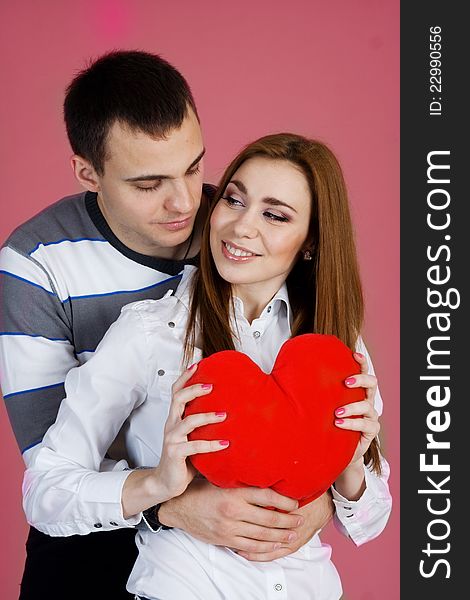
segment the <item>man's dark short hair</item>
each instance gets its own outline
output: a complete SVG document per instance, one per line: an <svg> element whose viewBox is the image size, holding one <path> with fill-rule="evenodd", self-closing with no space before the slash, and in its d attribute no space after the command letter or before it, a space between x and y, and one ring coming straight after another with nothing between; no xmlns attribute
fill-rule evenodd
<svg viewBox="0 0 470 600"><path fill-rule="evenodd" d="M115 122L120 122L133 130L139 130L157 139L162 139L171 131L180 127L188 112L189 107L198 115L190 88L183 76L168 62L157 55L141 51L113 51L102 56L77 75L67 88L64 104L64 117L68 136L73 152L88 160L99 174L103 175L106 156L106 140L110 129Z"/></svg>

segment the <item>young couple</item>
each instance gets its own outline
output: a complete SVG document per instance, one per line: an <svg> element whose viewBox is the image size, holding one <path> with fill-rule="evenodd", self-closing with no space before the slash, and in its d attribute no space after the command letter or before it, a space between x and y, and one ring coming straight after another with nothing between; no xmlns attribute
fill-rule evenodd
<svg viewBox="0 0 470 600"><path fill-rule="evenodd" d="M362 432L354 458L332 487L337 525L359 545L377 536L385 526L392 505L387 485L388 468L377 447L381 401L370 361L360 335L363 305L347 197L340 167L326 145L291 134L270 135L248 145L228 167L212 200L213 189L202 187L203 143L194 102L184 78L160 58L143 53L117 52L100 59L73 81L66 96L65 119L74 154L72 162L77 178L88 192L62 201L16 230L2 251L5 313L2 339L3 393L28 468L24 484L24 508L35 533L28 542L30 553L52 540L35 529L54 537L80 534L95 547L114 529L140 527L136 537L139 553L127 585L131 593L151 599L341 598L341 585L326 545L322 545L317 532L323 522L316 502L297 511L297 502L266 489L220 490L194 475L186 457L197 452L225 451L227 441L187 442L187 434L199 426L228 418L224 411L182 418L185 404L197 396L211 393L211 383L184 388L201 358L219 350L236 349L248 354L263 370L270 372L281 345L291 336L309 332L334 334L356 352L359 372L350 374L349 385L366 388L366 399L337 410L336 426ZM85 573L90 598L112 588L119 567L106 552L99 557L97 584ZM123 426L129 462L112 460L110 447ZM27 382L11 364L40 352ZM23 579L22 595L40 568L37 558ZM41 396L43 409L40 424L35 426L33 402ZM31 305L15 307L14 298L28 289ZM97 348L101 336L126 303L146 298L155 298L127 305ZM76 584L62 577L62 596ZM159 95L148 102L158 80ZM286 512L267 511L269 505Z"/></svg>

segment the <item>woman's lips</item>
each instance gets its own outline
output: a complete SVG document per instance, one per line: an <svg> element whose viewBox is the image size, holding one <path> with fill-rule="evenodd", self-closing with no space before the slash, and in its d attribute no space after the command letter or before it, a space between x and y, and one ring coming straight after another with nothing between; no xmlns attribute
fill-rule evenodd
<svg viewBox="0 0 470 600"><path fill-rule="evenodd" d="M246 262L254 259L260 256L258 255L238 246L229 243L223 240L221 244L223 256L230 260L238 262Z"/></svg>

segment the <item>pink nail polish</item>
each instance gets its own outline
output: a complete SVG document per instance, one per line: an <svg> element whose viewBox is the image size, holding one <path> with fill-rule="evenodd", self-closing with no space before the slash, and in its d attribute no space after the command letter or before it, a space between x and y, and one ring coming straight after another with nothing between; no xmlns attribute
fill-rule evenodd
<svg viewBox="0 0 470 600"><path fill-rule="evenodd" d="M215 412L215 416L220 417L224 417L226 416L226 412L225 412L217 411L219 412Z"/></svg>
<svg viewBox="0 0 470 600"><path fill-rule="evenodd" d="M361 359L365 358L364 357L364 355L362 353L356 352L353 354Z"/></svg>
<svg viewBox="0 0 470 600"><path fill-rule="evenodd" d="M187 370L189 371L193 369L197 364L198 363L193 363L193 364L189 366Z"/></svg>
<svg viewBox="0 0 470 600"><path fill-rule="evenodd" d="M356 379L354 377L350 377L346 379L345 382L346 385L352 385L356 383Z"/></svg>
<svg viewBox="0 0 470 600"><path fill-rule="evenodd" d="M337 408L335 412L337 416L344 414L345 410L344 408Z"/></svg>
<svg viewBox="0 0 470 600"><path fill-rule="evenodd" d="M335 422L335 424L340 425L344 423L344 419L336 419Z"/></svg>
<svg viewBox="0 0 470 600"><path fill-rule="evenodd" d="M220 445L225 447L229 445L230 442L227 440L219 440L219 443Z"/></svg>
<svg viewBox="0 0 470 600"><path fill-rule="evenodd" d="M212 388L212 384L201 384L201 388L205 390L211 389Z"/></svg>

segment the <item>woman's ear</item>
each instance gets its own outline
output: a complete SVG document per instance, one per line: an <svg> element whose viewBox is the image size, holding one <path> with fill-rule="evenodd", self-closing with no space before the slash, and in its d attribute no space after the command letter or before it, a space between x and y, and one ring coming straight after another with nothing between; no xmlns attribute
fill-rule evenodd
<svg viewBox="0 0 470 600"><path fill-rule="evenodd" d="M313 241L309 241L307 240L301 250L301 252L303 260L312 260L315 252L315 245Z"/></svg>
<svg viewBox="0 0 470 600"><path fill-rule="evenodd" d="M71 163L72 169L77 180L86 190L93 192L99 192L100 190L99 178L94 168L89 161L78 155L73 155L71 158Z"/></svg>

